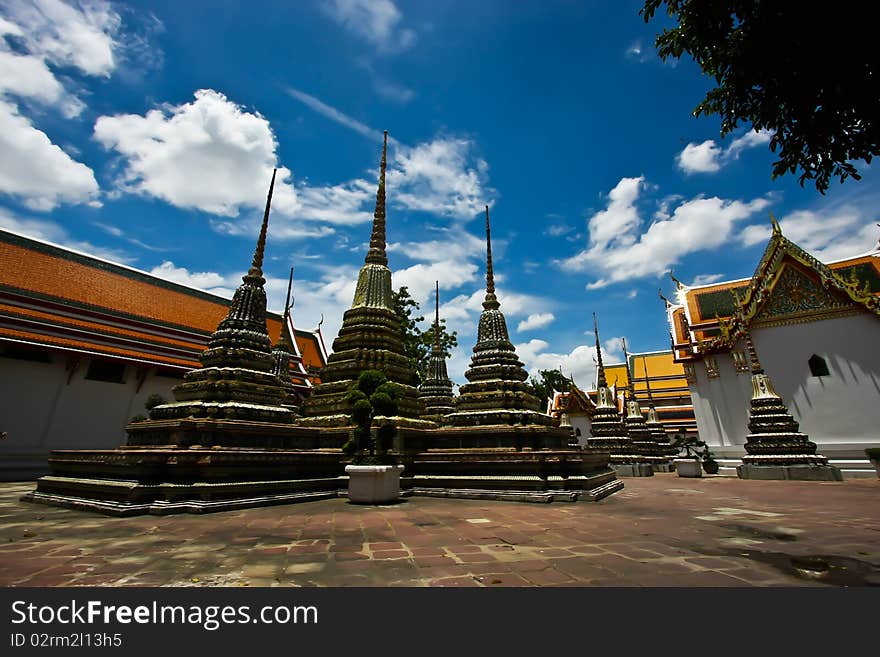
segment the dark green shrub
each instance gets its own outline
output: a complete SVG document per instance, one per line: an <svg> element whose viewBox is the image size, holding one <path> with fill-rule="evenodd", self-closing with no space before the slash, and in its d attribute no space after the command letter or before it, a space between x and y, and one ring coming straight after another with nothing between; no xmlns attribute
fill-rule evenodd
<svg viewBox="0 0 880 657"><path fill-rule="evenodd" d="M353 463L362 464L384 464L387 459L386 454L397 429L393 424L385 423L376 428L375 439L372 434L373 417L380 416L394 417L398 412L398 398L401 392L396 385L388 381L384 373L376 370L366 370L361 373L357 381L347 392L345 399L351 406L350 419L354 427L350 438L343 447L344 453L353 457Z"/></svg>
<svg viewBox="0 0 880 657"><path fill-rule="evenodd" d="M150 411L157 406L167 403L167 400L161 395L157 393L151 393L147 398L144 405L146 410Z"/></svg>

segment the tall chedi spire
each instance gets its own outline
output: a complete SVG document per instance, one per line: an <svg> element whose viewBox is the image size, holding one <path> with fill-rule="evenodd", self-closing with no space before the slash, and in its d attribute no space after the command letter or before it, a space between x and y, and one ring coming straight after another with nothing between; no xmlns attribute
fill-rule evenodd
<svg viewBox="0 0 880 657"><path fill-rule="evenodd" d="M808 435L799 432L799 424L789 412L784 402L775 390L770 378L759 361L750 330L746 327L745 318L740 315L742 330L750 362L752 393L750 402L748 427L751 433L746 437L745 449L747 454L742 458L743 464L737 467L738 477L746 479L788 479L842 481L842 474L837 467L829 465L826 457L816 453L816 444L810 441Z"/></svg>
<svg viewBox="0 0 880 657"><path fill-rule="evenodd" d="M439 281L435 281L435 307L434 342L428 364L426 377L419 386L419 396L423 404L424 410L423 419L429 420L441 423L443 416L455 411L455 403L453 395L453 385L447 374L446 355L442 348L440 340L441 328L439 314Z"/></svg>
<svg viewBox="0 0 880 657"><path fill-rule="evenodd" d="M662 423L659 418L655 405L650 385L650 376L648 372L646 356L642 356L642 362L645 378L646 389L649 402L649 408L646 423L653 441L660 447L659 454L665 457L665 462L655 466L661 471L674 471L673 455L677 454L678 450L671 446L670 440Z"/></svg>
<svg viewBox="0 0 880 657"><path fill-rule="evenodd" d="M288 423L292 421L292 411L281 404L286 398L285 388L274 372L274 360L266 323L266 303L265 280L262 269L276 169L272 175L258 240L251 265L235 293L226 317L222 320L208 342L208 348L200 356L201 368L193 370L184 375L184 382L174 387L173 392L176 402L158 406L151 410L150 416L152 420L194 417Z"/></svg>
<svg viewBox="0 0 880 657"><path fill-rule="evenodd" d="M400 320L394 309L391 273L386 256L386 171L388 134L386 130L384 136L375 208L369 248L359 275L351 308L344 313L342 325L326 365L321 374L321 382L300 408L302 416L296 423L305 426L344 426L350 424L348 403L344 399L348 388L364 370L381 370L387 378L400 386L399 414L417 427L422 410L415 385L417 378L404 351Z"/></svg>
<svg viewBox="0 0 880 657"><path fill-rule="evenodd" d="M550 425L553 418L539 411L540 401L530 394L525 382L528 376L510 341L506 321L495 293L489 212L488 204L486 210L486 234L487 248L486 291L478 327L477 343L474 348L470 368L464 373L469 383L461 387L455 413L446 416L445 423L456 426L509 425Z"/></svg>
<svg viewBox="0 0 880 657"><path fill-rule="evenodd" d="M597 382L596 405L591 421L589 446L607 450L610 454L610 464L620 476L653 476L653 470L649 464L639 462L639 457L634 452L633 446L618 412L615 396L612 390L608 387L602 357L597 319L593 313L597 364Z"/></svg>
<svg viewBox="0 0 880 657"><path fill-rule="evenodd" d="M653 439L641 410L640 405L635 394L635 388L629 362L629 356L624 338L622 342L627 379L627 384L624 389L624 422L635 453L640 456L639 461L655 465L664 460L660 454L659 446Z"/></svg>

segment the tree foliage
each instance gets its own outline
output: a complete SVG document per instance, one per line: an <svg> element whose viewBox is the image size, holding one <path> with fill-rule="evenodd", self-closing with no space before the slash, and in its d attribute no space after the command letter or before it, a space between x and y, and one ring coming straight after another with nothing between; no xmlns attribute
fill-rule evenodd
<svg viewBox="0 0 880 657"><path fill-rule="evenodd" d="M375 370L366 370L360 373L358 380L348 389L345 400L351 406L350 419L354 427L351 437L343 447L344 452L355 457L353 462L364 464L382 464L395 432L395 428L393 422L383 421L373 433L373 421L377 416L392 417L397 415L400 390L396 384L389 382L383 372Z"/></svg>
<svg viewBox="0 0 880 657"><path fill-rule="evenodd" d="M663 3L676 26L659 33L654 43L662 60L688 54L716 84L694 111L694 115L717 114L721 119L721 136L731 133L741 122L772 133L770 149L780 155L772 170L772 178L800 171L800 185L811 179L824 195L831 179L861 178L852 162L862 160L869 164L880 148L880 85L874 21L870 17L870 3L851 3L841 6L759 0L646 0L640 13L648 23Z"/></svg>
<svg viewBox="0 0 880 657"><path fill-rule="evenodd" d="M412 384L417 385L426 376L429 358L434 344L434 326L433 321L427 329L423 330L419 328L419 324L425 320L424 316L418 315L420 308L419 304L411 297L406 286L402 286L393 296L394 308L401 322L401 336L404 347L404 352L419 379ZM440 319L440 345L445 357L449 356L451 349L457 346L457 331L447 332L445 319Z"/></svg>
<svg viewBox="0 0 880 657"><path fill-rule="evenodd" d="M541 401L543 408L551 398L554 391L559 392L565 392L569 391L572 385L572 380L564 375L559 369L551 370L539 370L539 378L531 377L528 383L531 389L531 393Z"/></svg>

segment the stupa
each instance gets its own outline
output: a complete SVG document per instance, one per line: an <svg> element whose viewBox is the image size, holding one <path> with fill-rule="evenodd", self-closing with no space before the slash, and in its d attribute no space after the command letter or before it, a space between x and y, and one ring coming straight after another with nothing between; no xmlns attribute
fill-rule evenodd
<svg viewBox="0 0 880 657"><path fill-rule="evenodd" d="M635 451L624 424L618 412L615 396L608 386L602 358L597 320L594 312L594 332L596 344L597 366L597 391L596 408L592 417L590 430L591 436L588 445L607 450L610 455L610 465L619 476L653 476L654 470L650 463L645 462Z"/></svg>
<svg viewBox="0 0 880 657"><path fill-rule="evenodd" d="M186 373L183 382L172 389L176 401L153 407L148 420L129 423L127 443L114 450L54 450L48 458L52 474L38 479L36 490L23 496L25 500L92 510L114 515L194 513L334 497L342 484L339 450L322 450L319 430L292 426L294 412L290 404L289 369L283 380L277 375L285 371L275 358L284 359L284 346L273 353L266 325L266 297L262 267L275 176L274 172L257 244L251 267L236 290L226 317L218 325L200 359L202 366Z"/></svg>
<svg viewBox="0 0 880 657"><path fill-rule="evenodd" d="M807 435L799 431L799 423L792 417L785 404L774 388L771 379L765 372L759 360L750 331L742 321L744 337L750 361L752 396L750 402L748 426L751 432L746 438L745 448L747 455L742 458L743 464L737 467L737 477L744 479L771 479L843 481L842 474L837 467L829 465L827 457L816 453L817 448Z"/></svg>
<svg viewBox="0 0 880 657"><path fill-rule="evenodd" d="M550 426L553 422L550 416L539 411L540 405L539 400L531 394L525 382L529 376L510 341L506 321L495 293L489 212L488 204L486 210L487 265L486 274L486 291L478 327L477 342L473 349L470 367L464 374L469 383L461 387L455 411L444 418L444 423L455 427L497 425L515 425Z"/></svg>
<svg viewBox="0 0 880 657"><path fill-rule="evenodd" d="M642 360L645 377L646 388L649 401L649 407L646 422L651 437L654 443L659 446L658 453L666 458L664 461L655 463L653 465L655 471L664 472L671 472L675 470L673 459L678 452L676 448L671 445L671 442L663 425L659 418L654 402L650 386L650 377L647 370L647 361L643 355Z"/></svg>
<svg viewBox="0 0 880 657"><path fill-rule="evenodd" d="M419 386L419 397L422 402L424 410L421 418L441 424L444 416L455 411L455 400L453 394L453 384L448 375L445 355L440 342L439 291L439 281L435 281L435 308L434 341L427 371L426 377Z"/></svg>
<svg viewBox="0 0 880 657"><path fill-rule="evenodd" d="M414 386L415 374L404 352L400 321L394 309L391 276L386 253L386 191L385 186L388 134L385 130L373 223L369 249L359 275L351 308L344 312L342 326L333 344L333 350L321 375L321 382L300 408L301 418L296 421L299 426L325 427L344 427L349 425L349 407L344 398L350 386L363 370L379 370L385 373L387 379L399 385L402 393L399 402L399 424L411 426L432 426L421 419L422 407L417 390Z"/></svg>
<svg viewBox="0 0 880 657"><path fill-rule="evenodd" d="M199 356L202 367L185 373L184 382L171 389L176 401L154 407L150 412L150 420L170 420L182 418L222 418L235 420L286 423L292 422L292 411L280 405L286 393L274 370L275 362L266 324L266 293L262 268L272 195L276 172L273 171L261 228L251 266L235 293L229 311L210 338L207 349Z"/></svg>
<svg viewBox="0 0 880 657"><path fill-rule="evenodd" d="M629 366L629 356L624 338L622 342L627 378L627 384L624 390L624 412L623 419L633 451L639 462L648 463L655 471L666 461L659 444L655 442L642 412L634 391L634 384L632 378L632 373Z"/></svg>

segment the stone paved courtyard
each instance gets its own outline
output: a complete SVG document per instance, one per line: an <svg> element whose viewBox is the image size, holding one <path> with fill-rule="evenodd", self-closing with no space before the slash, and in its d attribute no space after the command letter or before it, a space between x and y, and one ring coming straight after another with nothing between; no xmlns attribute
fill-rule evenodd
<svg viewBox="0 0 880 657"><path fill-rule="evenodd" d="M608 586L859 586L880 584L880 481L866 479L837 483L746 481L721 476L684 480L673 474L660 474L652 478L626 479L625 490L599 503L539 504L412 498L393 506L374 508L354 506L341 499L213 514L115 518L25 503L18 500L33 484L0 484L0 586Z"/></svg>

